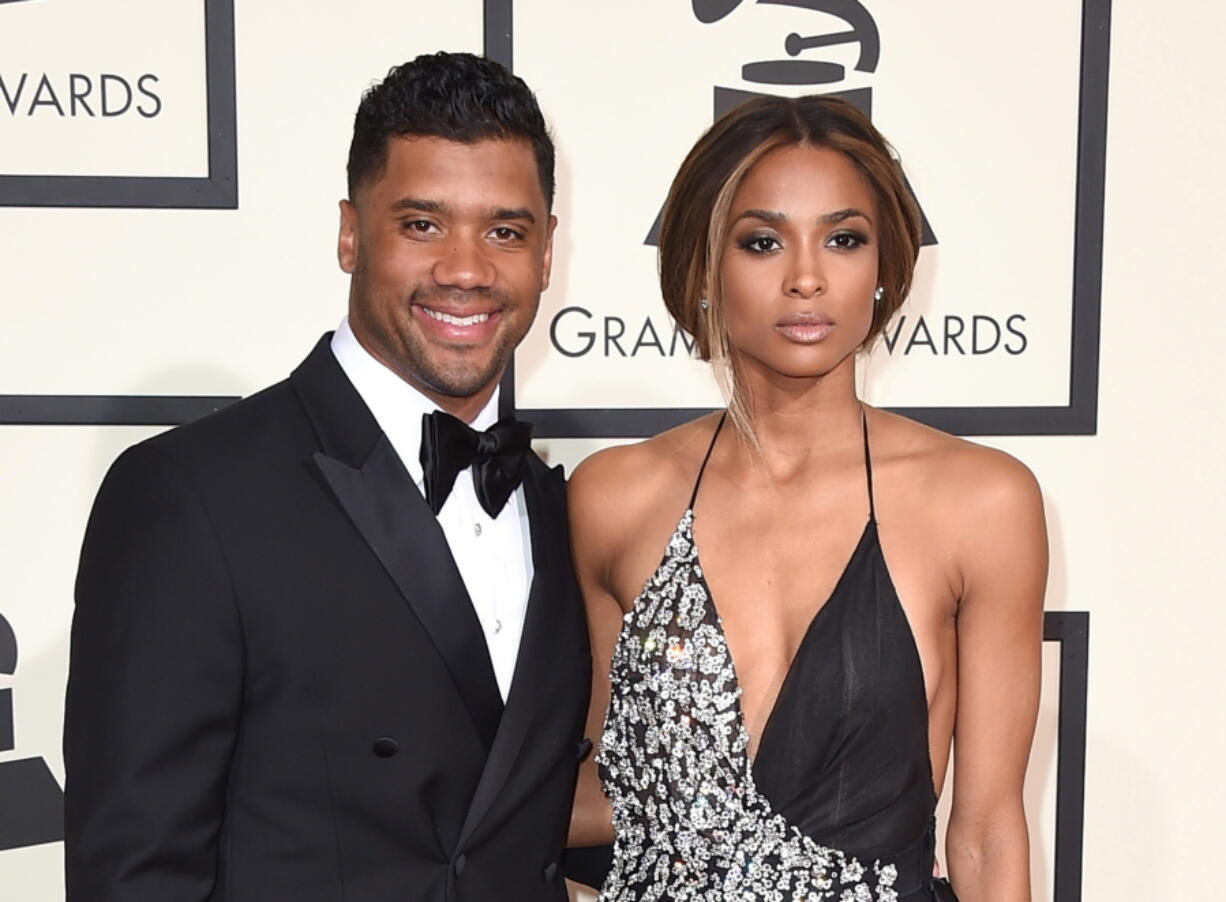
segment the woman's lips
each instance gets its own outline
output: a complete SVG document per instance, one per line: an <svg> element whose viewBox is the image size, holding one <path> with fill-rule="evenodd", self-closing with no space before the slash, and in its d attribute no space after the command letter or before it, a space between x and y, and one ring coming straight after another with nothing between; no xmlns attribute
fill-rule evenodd
<svg viewBox="0 0 1226 902"><path fill-rule="evenodd" d="M834 327L834 323L822 315L802 315L788 316L776 323L776 329L791 341L803 344L810 344L820 342L830 334Z"/></svg>

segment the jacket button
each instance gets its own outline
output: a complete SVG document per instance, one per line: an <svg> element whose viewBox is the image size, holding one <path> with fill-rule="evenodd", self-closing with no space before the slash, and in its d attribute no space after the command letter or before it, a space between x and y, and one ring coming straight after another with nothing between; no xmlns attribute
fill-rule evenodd
<svg viewBox="0 0 1226 902"><path fill-rule="evenodd" d="M556 862L552 862L544 868L542 876L544 882L549 883L553 882L557 876L558 872L558 865Z"/></svg>
<svg viewBox="0 0 1226 902"><path fill-rule="evenodd" d="M466 868L467 859L465 854L461 853L455 860L453 866L454 873L457 877L462 875Z"/></svg>
<svg viewBox="0 0 1226 902"><path fill-rule="evenodd" d="M577 749L577 759L581 762L587 758L593 747L592 739L584 737L578 744Z"/></svg>
<svg viewBox="0 0 1226 902"><path fill-rule="evenodd" d="M399 744L396 739L389 737L381 737L373 741L372 748L375 755L381 758L389 758L397 754L399 750Z"/></svg>

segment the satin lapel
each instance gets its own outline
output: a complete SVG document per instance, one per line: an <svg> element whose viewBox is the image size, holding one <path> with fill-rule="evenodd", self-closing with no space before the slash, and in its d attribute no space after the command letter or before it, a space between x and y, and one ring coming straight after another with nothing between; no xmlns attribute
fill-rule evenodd
<svg viewBox="0 0 1226 902"><path fill-rule="evenodd" d="M565 508L564 486L538 459L528 461L523 484L529 519L534 572L512 684L500 726L462 828L458 847L462 847L486 815L501 791L528 733L542 710L542 686L551 650L551 625L556 622L553 611L567 596L559 585L564 569L558 555L570 553L563 545Z"/></svg>
<svg viewBox="0 0 1226 902"><path fill-rule="evenodd" d="M329 487L416 615L445 662L486 748L490 750L502 715L503 706L482 630L439 524L385 435L380 435L368 457L359 469L319 451L313 459Z"/></svg>

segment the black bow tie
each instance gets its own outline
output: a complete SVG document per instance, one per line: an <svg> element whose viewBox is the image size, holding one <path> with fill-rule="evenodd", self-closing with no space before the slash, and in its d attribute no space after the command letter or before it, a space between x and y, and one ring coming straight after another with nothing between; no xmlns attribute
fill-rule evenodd
<svg viewBox="0 0 1226 902"><path fill-rule="evenodd" d="M424 414L420 458L424 472L426 501L436 515L440 512L460 472L471 465L477 498L483 509L495 519L521 481L526 455L530 447L532 425L507 416L484 432L478 432L460 420L442 411Z"/></svg>

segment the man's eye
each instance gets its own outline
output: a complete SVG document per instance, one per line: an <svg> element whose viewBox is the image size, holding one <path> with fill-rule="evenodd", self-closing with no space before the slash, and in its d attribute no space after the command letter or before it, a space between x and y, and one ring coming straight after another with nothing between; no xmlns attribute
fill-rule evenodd
<svg viewBox="0 0 1226 902"><path fill-rule="evenodd" d="M506 241L516 240L523 237L522 233L515 229L503 226L495 228L492 233L497 240Z"/></svg>
<svg viewBox="0 0 1226 902"><path fill-rule="evenodd" d="M433 224L427 220L413 220L405 222L405 228L413 232L424 233L428 232L433 228Z"/></svg>

